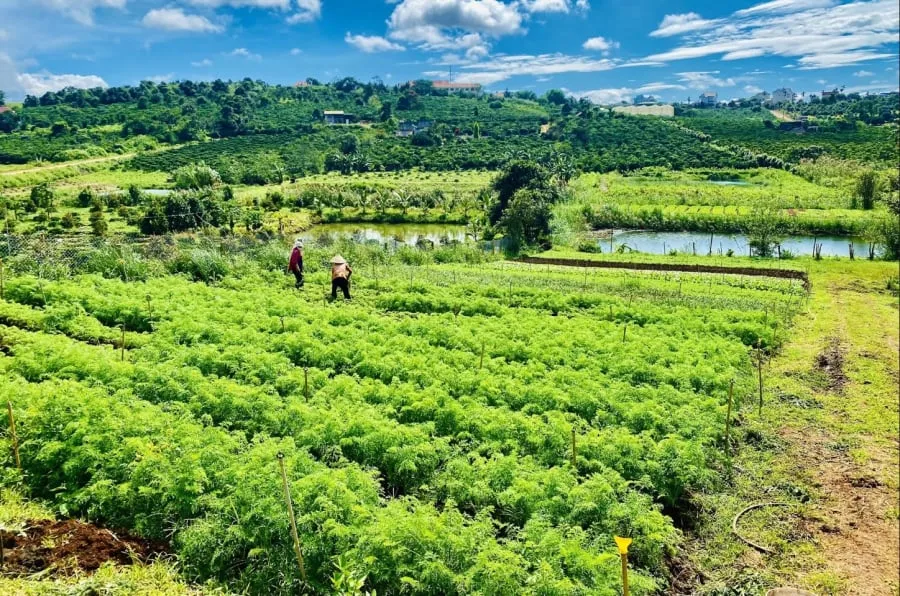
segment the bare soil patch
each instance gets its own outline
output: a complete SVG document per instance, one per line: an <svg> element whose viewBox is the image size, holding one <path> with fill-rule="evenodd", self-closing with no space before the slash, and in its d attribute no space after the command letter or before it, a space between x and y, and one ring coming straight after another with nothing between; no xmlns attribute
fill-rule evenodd
<svg viewBox="0 0 900 596"><path fill-rule="evenodd" d="M842 392L848 380L844 370L845 351L837 338L831 338L826 348L816 356L816 367L827 376L827 390L839 393Z"/></svg>
<svg viewBox="0 0 900 596"><path fill-rule="evenodd" d="M133 537L123 533L118 534L104 528L74 520L57 521L47 520L36 520L27 523L25 530L20 533L0 531L4 554L3 572L15 574L30 574L48 569L65 574L79 571L86 572L94 571L107 562L127 565L137 561L142 562L152 559L166 552L166 544Z"/></svg>

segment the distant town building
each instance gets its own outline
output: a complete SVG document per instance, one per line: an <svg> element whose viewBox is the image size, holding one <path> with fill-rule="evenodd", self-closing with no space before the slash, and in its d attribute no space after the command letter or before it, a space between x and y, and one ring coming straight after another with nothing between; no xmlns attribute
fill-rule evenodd
<svg viewBox="0 0 900 596"><path fill-rule="evenodd" d="M476 83L436 80L438 81L433 81L433 88L436 90L441 90L451 92L462 92L477 93L481 91L482 85Z"/></svg>
<svg viewBox="0 0 900 596"><path fill-rule="evenodd" d="M614 112L622 113L632 115L670 117L674 117L674 106L667 104L658 105L654 104L650 105L642 105L616 106L612 108Z"/></svg>
<svg viewBox="0 0 900 596"><path fill-rule="evenodd" d="M716 92L705 92L700 95L699 102L700 106L713 106L717 105L718 101L718 97Z"/></svg>
<svg viewBox="0 0 900 596"><path fill-rule="evenodd" d="M764 103L771 100L771 94L765 91L763 91L754 95L749 99L756 100Z"/></svg>
<svg viewBox="0 0 900 596"><path fill-rule="evenodd" d="M304 81L299 81L294 84L294 87L299 88L308 87L309 85L308 81L302 80Z"/></svg>
<svg viewBox="0 0 900 596"><path fill-rule="evenodd" d="M789 88L782 88L775 90L772 94L771 101L773 104L790 103L796 101L797 94Z"/></svg>
<svg viewBox="0 0 900 596"><path fill-rule="evenodd" d="M428 130L433 126L433 122L425 119L421 119L417 121L411 121L405 120L400 122L396 134L399 137L408 137L420 132Z"/></svg>
<svg viewBox="0 0 900 596"><path fill-rule="evenodd" d="M657 103L657 99L654 95L650 95L639 94L633 98L633 105L637 106L640 105L651 105Z"/></svg>
<svg viewBox="0 0 900 596"><path fill-rule="evenodd" d="M326 124L331 125L351 124L353 120L353 116L342 111L331 110L327 110L323 113Z"/></svg>
<svg viewBox="0 0 900 596"><path fill-rule="evenodd" d="M831 91L825 91L823 90L821 94L821 98L822 100L826 100L835 97L840 94L840 91L836 88Z"/></svg>

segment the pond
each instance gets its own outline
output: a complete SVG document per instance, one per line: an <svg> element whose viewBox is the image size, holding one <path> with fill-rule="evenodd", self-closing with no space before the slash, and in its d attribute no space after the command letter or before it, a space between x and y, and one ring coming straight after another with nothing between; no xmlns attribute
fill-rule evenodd
<svg viewBox="0 0 900 596"><path fill-rule="evenodd" d="M740 180L707 180L706 183L722 186L752 186L752 184L748 182Z"/></svg>
<svg viewBox="0 0 900 596"><path fill-rule="evenodd" d="M725 254L731 249L735 255L747 256L749 252L747 236L739 234L710 234L687 232L664 232L616 230L611 238L614 251L624 245L632 250L645 253L664 254L672 250L682 253L704 255L709 254L712 237L712 251L714 255ZM790 252L795 256L812 256L814 240L822 245L821 256L849 256L849 244L853 242L856 258L866 258L869 244L858 238L831 236L824 237L798 236L789 236L782 239L781 248ZM607 253L610 246L610 237L599 240L600 247Z"/></svg>
<svg viewBox="0 0 900 596"><path fill-rule="evenodd" d="M462 225L448 224L388 224L366 223L337 223L317 225L299 235L306 241L314 241L322 237L341 238L348 238L358 242L376 242L380 244L388 244L415 246L421 241L429 241L436 246L466 241L466 227Z"/></svg>

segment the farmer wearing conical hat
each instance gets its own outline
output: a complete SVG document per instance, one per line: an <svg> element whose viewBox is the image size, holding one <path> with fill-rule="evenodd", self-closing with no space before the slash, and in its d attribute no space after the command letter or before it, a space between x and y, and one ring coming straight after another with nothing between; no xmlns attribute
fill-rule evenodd
<svg viewBox="0 0 900 596"><path fill-rule="evenodd" d="M291 254L288 268L290 272L294 274L296 281L295 288L299 289L304 286L303 250L303 240L300 238L296 238Z"/></svg>
<svg viewBox="0 0 900 596"><path fill-rule="evenodd" d="M350 277L352 274L352 269L345 259L341 255L337 255L331 259L332 267L331 273L332 275L332 292L331 296L333 300L337 298L337 289L340 288L345 299L350 299L349 284Z"/></svg>

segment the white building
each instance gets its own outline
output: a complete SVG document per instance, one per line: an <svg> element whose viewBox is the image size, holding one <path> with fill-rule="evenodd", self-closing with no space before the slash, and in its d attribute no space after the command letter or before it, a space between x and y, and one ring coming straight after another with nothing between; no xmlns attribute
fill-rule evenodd
<svg viewBox="0 0 900 596"><path fill-rule="evenodd" d="M699 102L700 106L716 106L718 102L718 97L716 92L705 92L700 95Z"/></svg>
<svg viewBox="0 0 900 596"><path fill-rule="evenodd" d="M771 101L773 104L790 103L796 101L797 94L789 88L782 88L775 90L772 94Z"/></svg>

